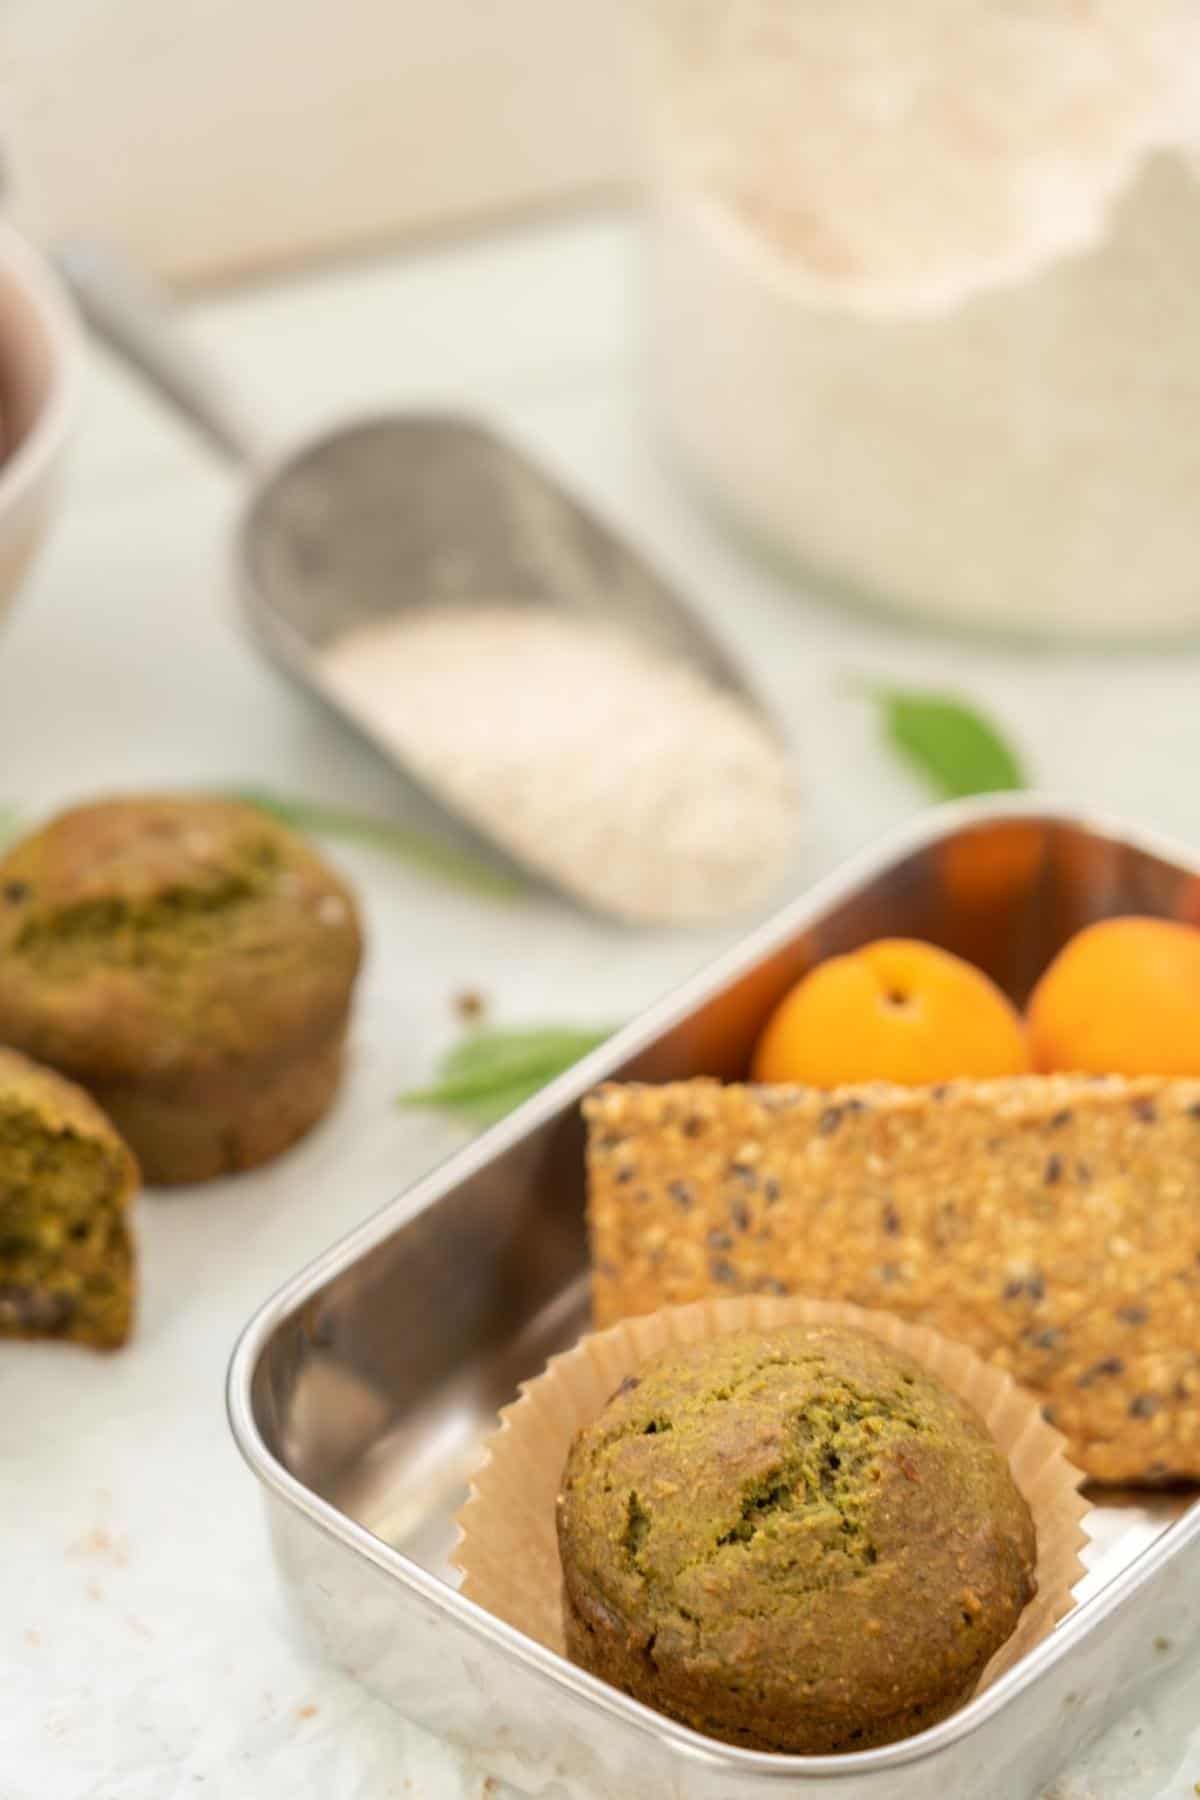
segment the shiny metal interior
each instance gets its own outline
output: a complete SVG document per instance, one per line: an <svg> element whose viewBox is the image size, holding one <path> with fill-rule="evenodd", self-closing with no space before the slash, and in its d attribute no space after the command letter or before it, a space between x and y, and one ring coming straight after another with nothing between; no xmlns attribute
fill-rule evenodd
<svg viewBox="0 0 1200 1800"><path fill-rule="evenodd" d="M922 825L882 860L868 857L780 915L739 950L648 1014L297 1278L252 1324L234 1360L230 1394L235 1430L256 1473L288 1504L300 1503L327 1532L353 1521L427 1574L448 1583L454 1517L481 1440L518 1386L587 1324L581 1097L598 1079L622 1075L655 1081L695 1075L740 1076L765 1015L797 975L815 961L885 933L920 936L971 958L1019 1001L1064 939L1095 918L1129 911L1200 920L1200 872L1169 851L1121 832L1027 807L994 804L951 809ZM1084 1592L1096 1592L1185 1513L1178 1535L1200 1556L1194 1493L1106 1495L1095 1515L1096 1562ZM843 1760L888 1759L885 1750ZM468 1610L446 1587L446 1604Z"/></svg>

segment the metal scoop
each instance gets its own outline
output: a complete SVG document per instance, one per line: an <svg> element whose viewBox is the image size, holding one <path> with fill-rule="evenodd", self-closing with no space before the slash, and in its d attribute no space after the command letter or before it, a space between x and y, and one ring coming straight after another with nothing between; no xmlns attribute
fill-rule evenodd
<svg viewBox="0 0 1200 1800"><path fill-rule="evenodd" d="M88 323L223 454L247 470L250 489L235 532L236 582L245 620L254 640L276 665L335 709L396 763L395 752L329 688L317 659L319 650L351 629L408 607L503 600L555 607L626 627L668 655L692 664L775 731L758 697L720 643L631 548L515 449L477 421L448 415L394 414L346 422L274 454L219 374L205 363L174 321L168 297L101 245L70 243L55 258ZM430 793L429 781L405 769L405 776ZM434 795L443 812L452 811L443 795Z"/></svg>

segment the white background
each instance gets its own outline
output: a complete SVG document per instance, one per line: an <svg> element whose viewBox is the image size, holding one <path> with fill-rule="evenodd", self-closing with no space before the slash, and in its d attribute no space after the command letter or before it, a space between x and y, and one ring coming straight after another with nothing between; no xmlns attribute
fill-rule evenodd
<svg viewBox="0 0 1200 1800"><path fill-rule="evenodd" d="M0 137L26 216L56 234L80 230L124 243L143 260L174 275L205 278L478 218L503 207L561 201L627 180L631 161L626 8L606 0L225 0L2 0L0 7Z"/></svg>
<svg viewBox="0 0 1200 1800"><path fill-rule="evenodd" d="M395 1109L395 1091L423 1077L455 1031L450 999L465 986L482 988L503 1021L622 1020L737 933L628 932L599 924L546 896L506 911L448 893L371 854L339 854L364 893L372 942L347 1089L331 1121L271 1171L143 1202L139 1222L144 1300L136 1343L109 1359L57 1347L6 1345L0 1363L0 1800L400 1800L466 1800L483 1792L483 1778L334 1672L314 1665L292 1632L271 1567L255 1488L232 1449L221 1410L224 1367L237 1329L271 1288L462 1140L455 1126ZM1198 656L1087 657L956 647L828 610L749 566L688 503L660 462L635 401L636 256L628 226L618 217L571 224L243 294L196 314L200 335L240 371L283 432L362 404L468 401L509 428L647 546L742 650L791 730L805 790L805 828L788 892L920 805L921 790L889 760L847 674L957 683L1003 718L1042 781L1062 794L1200 842ZM0 799L37 811L105 787L249 780L383 810L398 803L395 782L358 744L262 668L240 639L228 604L224 549L236 489L152 403L104 368L94 382L67 512L0 644ZM1103 1760L1060 1784L1062 1800L1187 1797L1200 1773L1200 1671L1167 1716L1126 1721Z"/></svg>

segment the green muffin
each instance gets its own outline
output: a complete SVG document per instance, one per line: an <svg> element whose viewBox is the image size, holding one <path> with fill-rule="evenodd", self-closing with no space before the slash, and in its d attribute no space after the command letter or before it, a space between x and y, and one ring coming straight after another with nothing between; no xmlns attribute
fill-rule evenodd
<svg viewBox="0 0 1200 1800"><path fill-rule="evenodd" d="M0 1337L61 1337L104 1349L119 1346L128 1336L133 1308L134 1260L127 1212L139 1182L133 1156L103 1114L80 1088L13 1051L0 1049Z"/></svg>
<svg viewBox="0 0 1200 1800"><path fill-rule="evenodd" d="M764 1334L737 1334L672 1350L625 1379L600 1417L577 1435L567 1459L558 1511L567 1651L575 1662L693 1729L747 1748L805 1754L851 1751L890 1742L931 1725L963 1703L1035 1591L1036 1532L1004 1458L975 1414L924 1370L869 1335L842 1329L795 1327Z"/></svg>
<svg viewBox="0 0 1200 1800"><path fill-rule="evenodd" d="M191 796L136 796L75 807L0 858L0 1042L7 1042L77 1080L93 1094L133 1148L148 1182L169 1183L198 1180L261 1163L284 1149L325 1113L339 1082L352 990L362 951L354 896L303 840L251 805Z"/></svg>

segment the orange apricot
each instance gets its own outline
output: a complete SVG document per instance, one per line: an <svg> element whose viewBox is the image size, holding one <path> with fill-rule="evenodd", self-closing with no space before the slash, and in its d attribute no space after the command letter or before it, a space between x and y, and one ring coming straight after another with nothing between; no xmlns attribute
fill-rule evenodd
<svg viewBox="0 0 1200 1800"><path fill-rule="evenodd" d="M959 957L919 940L885 939L819 964L786 995L767 1023L753 1058L752 1080L830 1086L878 1079L914 1085L960 1078L985 1078L1027 1073L1031 1064L1021 1016L989 978Z"/></svg>
<svg viewBox="0 0 1200 1800"><path fill-rule="evenodd" d="M1089 926L1071 938L1040 979L1030 999L1027 1015L1032 1053L1038 1070L1106 1074L1200 1075L1200 930L1193 926L1150 917L1118 917Z"/></svg>

